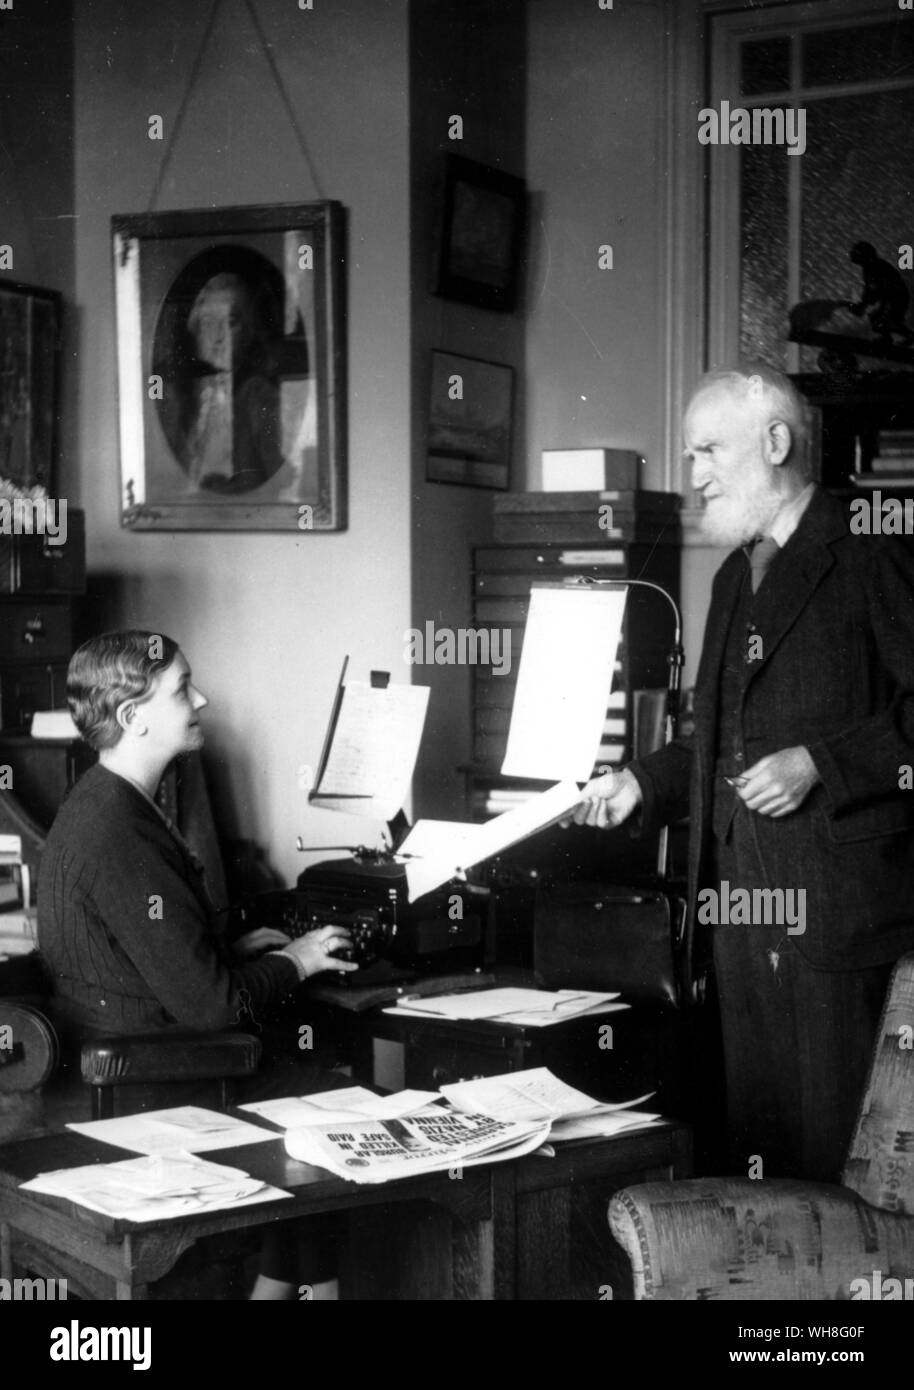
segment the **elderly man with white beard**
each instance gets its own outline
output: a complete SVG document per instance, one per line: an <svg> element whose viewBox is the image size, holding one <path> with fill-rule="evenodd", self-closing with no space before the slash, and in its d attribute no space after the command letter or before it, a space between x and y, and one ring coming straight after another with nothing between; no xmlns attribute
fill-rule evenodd
<svg viewBox="0 0 914 1390"><path fill-rule="evenodd" d="M806 407L790 380L763 364L705 376L685 410L685 455L704 503L703 532L712 544L736 546L715 576L696 685L694 735L588 784L574 819L580 824L615 827L638 811L644 828L689 816L689 909L695 923L698 966L713 973L721 1016L727 1095L727 1127L732 1170L753 1175L836 1179L847 1146L892 963L914 943L914 791L909 790L914 752L914 562L905 542L887 536L851 535L842 505L810 480ZM803 900L804 914L785 920L777 904ZM754 907L751 913L730 913L726 906L735 894Z"/></svg>

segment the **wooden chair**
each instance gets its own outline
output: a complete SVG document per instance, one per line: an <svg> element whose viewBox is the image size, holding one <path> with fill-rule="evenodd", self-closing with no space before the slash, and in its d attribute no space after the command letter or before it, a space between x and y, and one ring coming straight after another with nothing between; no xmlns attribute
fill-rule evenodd
<svg viewBox="0 0 914 1390"><path fill-rule="evenodd" d="M220 1102L230 1104L233 1080L256 1072L262 1051L260 1040L249 1034L232 1032L202 1033L184 1030L162 1034L96 1037L82 1042L78 1060L82 1080L90 1089L92 1118L109 1118L115 1111L115 1095L137 1095L123 1088L153 1085L162 1088L162 1106L169 1104L168 1093L180 1083L218 1081ZM52 1090L63 1061L75 1069L73 1046L55 1022L49 986L38 951L0 962L0 1140L20 1137L18 1131L48 1122L55 1128L50 1112L42 1117L38 1101L45 1087ZM183 766L183 796L179 801L173 788L174 814L202 850L209 880L214 878L224 894L224 880L199 758L191 758ZM35 883L46 832L9 789L0 796L0 831L20 836L23 858Z"/></svg>
<svg viewBox="0 0 914 1390"><path fill-rule="evenodd" d="M611 1231L631 1262L636 1300L836 1300L909 1297L914 1277L914 953L902 957L893 971L854 1135L839 1185L791 1179L706 1178L632 1186L616 1193L608 1206Z"/></svg>

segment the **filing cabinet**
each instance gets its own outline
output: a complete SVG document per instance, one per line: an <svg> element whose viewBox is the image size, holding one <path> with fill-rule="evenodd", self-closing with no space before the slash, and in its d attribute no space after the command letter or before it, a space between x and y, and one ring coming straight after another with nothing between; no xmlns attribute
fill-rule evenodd
<svg viewBox="0 0 914 1390"><path fill-rule="evenodd" d="M68 509L65 543L52 545L50 537L36 533L0 537L0 725L5 731L26 728L34 711L64 707L66 673L73 646L72 600L85 590L85 524L83 512Z"/></svg>

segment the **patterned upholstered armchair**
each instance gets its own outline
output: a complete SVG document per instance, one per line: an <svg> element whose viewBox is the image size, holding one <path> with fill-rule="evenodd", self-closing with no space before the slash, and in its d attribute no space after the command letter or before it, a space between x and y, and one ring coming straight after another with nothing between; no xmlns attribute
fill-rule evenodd
<svg viewBox="0 0 914 1390"><path fill-rule="evenodd" d="M612 1198L609 1209L610 1228L631 1261L637 1300L846 1300L852 1298L901 1298L914 1276L914 953L900 959L893 973L853 1139L839 1185L780 1179L713 1178L645 1184L623 1189Z"/></svg>

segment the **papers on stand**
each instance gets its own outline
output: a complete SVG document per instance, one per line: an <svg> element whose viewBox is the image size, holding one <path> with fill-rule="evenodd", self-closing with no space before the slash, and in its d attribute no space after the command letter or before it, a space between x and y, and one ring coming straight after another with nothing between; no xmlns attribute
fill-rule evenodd
<svg viewBox="0 0 914 1390"><path fill-rule="evenodd" d="M439 1093L409 1090L386 1096L379 1096L362 1087L355 1087L294 1098L283 1098L244 1105L239 1109L248 1110L284 1129L316 1125L336 1124L367 1119L396 1119L409 1114L420 1112L439 1099Z"/></svg>
<svg viewBox="0 0 914 1390"><path fill-rule="evenodd" d="M317 807L389 821L395 817L406 799L420 745L429 697L429 687L392 685L382 688L359 682L349 682L344 688L331 742L319 772L318 782L308 801Z"/></svg>
<svg viewBox="0 0 914 1390"><path fill-rule="evenodd" d="M141 1154L160 1155L177 1152L196 1153L229 1148L277 1139L276 1133L231 1116L193 1106L185 1106L96 1121L71 1123L67 1127L90 1138Z"/></svg>
<svg viewBox="0 0 914 1390"><path fill-rule="evenodd" d="M580 802L580 792L575 782L567 781L558 784L509 811L483 824L474 825L424 820L419 820L399 849L405 858L409 901L413 901L446 883L457 874L502 852L514 844L564 819Z"/></svg>
<svg viewBox="0 0 914 1390"><path fill-rule="evenodd" d="M186 1215L290 1197L289 1193L251 1178L240 1170L177 1153L138 1158L111 1164L93 1164L44 1174L21 1185L21 1190L61 1197L111 1217L138 1222L169 1219Z"/></svg>
<svg viewBox="0 0 914 1390"><path fill-rule="evenodd" d="M549 1026L577 1016L601 1014L630 1007L620 1002L618 993L603 993L579 990L546 991L533 989L505 987L429 997L413 1000L408 998L383 1012L401 1015L416 1015L451 1019L505 1021L527 1026Z"/></svg>

